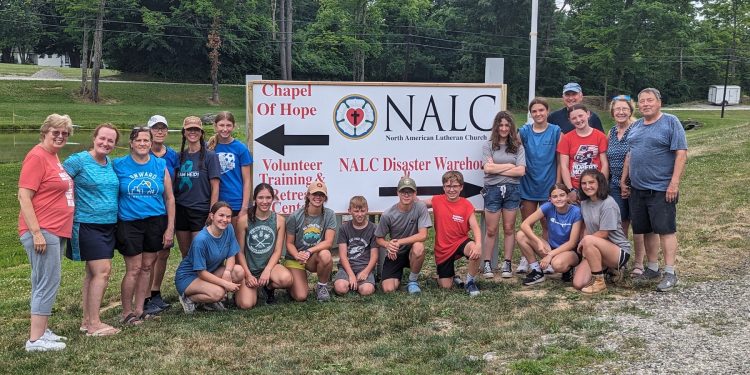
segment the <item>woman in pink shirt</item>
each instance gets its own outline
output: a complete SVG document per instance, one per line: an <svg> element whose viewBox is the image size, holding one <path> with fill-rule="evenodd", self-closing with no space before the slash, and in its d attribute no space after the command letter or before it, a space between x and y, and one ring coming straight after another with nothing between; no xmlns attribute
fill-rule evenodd
<svg viewBox="0 0 750 375"><path fill-rule="evenodd" d="M58 153L66 143L73 129L71 119L66 115L51 114L47 117L40 129L40 143L31 149L22 163L18 186L18 196L20 207L18 226L20 240L27 254L31 268L31 319L30 336L25 346L26 351L44 351L65 349L66 338L55 334L47 327L48 322L60 283L61 273L61 250L63 242L71 237L74 208L74 188L73 181L63 168L58 157Z"/></svg>

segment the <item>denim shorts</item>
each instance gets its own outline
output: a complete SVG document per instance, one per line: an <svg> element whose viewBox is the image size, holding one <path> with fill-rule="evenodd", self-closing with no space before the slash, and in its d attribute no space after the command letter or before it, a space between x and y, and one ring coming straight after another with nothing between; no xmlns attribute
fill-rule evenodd
<svg viewBox="0 0 750 375"><path fill-rule="evenodd" d="M621 190L618 184L617 188L616 186L610 186L610 195L615 201L619 205L621 221L630 220L629 198L623 199L621 195Z"/></svg>
<svg viewBox="0 0 750 375"><path fill-rule="evenodd" d="M519 208L521 199L520 192L520 184L500 184L498 185L487 185L482 189L482 193L484 200L484 206L486 211L493 213L497 212L502 209L505 210L516 210Z"/></svg>

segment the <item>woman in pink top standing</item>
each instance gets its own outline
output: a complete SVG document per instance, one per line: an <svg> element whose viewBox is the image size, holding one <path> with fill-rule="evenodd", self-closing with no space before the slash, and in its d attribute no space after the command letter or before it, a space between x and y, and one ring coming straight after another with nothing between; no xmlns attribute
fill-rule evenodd
<svg viewBox="0 0 750 375"><path fill-rule="evenodd" d="M27 254L31 268L31 319L30 336L25 346L26 351L44 351L65 349L66 338L55 334L47 327L61 279L61 254L62 244L71 237L74 209L74 188L73 181L63 168L58 157L58 153L66 143L73 129L71 119L66 115L51 114L47 117L40 129L40 143L32 148L26 156L22 164L18 186L18 196L20 207L18 226L20 240Z"/></svg>

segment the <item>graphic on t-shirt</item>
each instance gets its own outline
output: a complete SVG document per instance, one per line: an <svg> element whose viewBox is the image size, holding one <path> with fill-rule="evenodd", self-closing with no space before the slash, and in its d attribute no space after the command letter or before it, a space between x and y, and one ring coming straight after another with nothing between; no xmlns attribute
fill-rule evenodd
<svg viewBox="0 0 750 375"><path fill-rule="evenodd" d="M71 177L69 175L64 169L61 163L57 163L60 170L59 175L62 181L68 181L68 189L65 194L68 207L75 207L74 198L74 188Z"/></svg>
<svg viewBox="0 0 750 375"><path fill-rule="evenodd" d="M132 197L140 197L153 196L157 194L157 189L156 174L148 172L139 172L130 175L131 180L128 185L128 194Z"/></svg>
<svg viewBox="0 0 750 375"><path fill-rule="evenodd" d="M571 173L573 177L579 177L585 170L590 169L595 169L594 158L598 157L599 150L597 145L580 145L573 159L574 160L573 167Z"/></svg>
<svg viewBox="0 0 750 375"><path fill-rule="evenodd" d="M259 254L264 254L271 250L275 240L276 233L270 228L263 226L259 226L251 229L250 232L250 236L253 241L249 244L249 248L252 253Z"/></svg>
<svg viewBox="0 0 750 375"><path fill-rule="evenodd" d="M186 160L180 168L179 172L178 172L177 176L180 180L178 187L178 190L182 190L183 186L187 186L187 190L192 189L192 183L191 178L195 178L198 177L199 173L198 171L193 171L193 160Z"/></svg>
<svg viewBox="0 0 750 375"><path fill-rule="evenodd" d="M235 154L230 152L218 152L217 155L220 163L221 169L221 173L223 174L230 171L235 169Z"/></svg>
<svg viewBox="0 0 750 375"><path fill-rule="evenodd" d="M310 224L304 227L303 226L303 230L302 243L307 247L311 247L315 245L320 242L322 231L322 227L317 224Z"/></svg>
<svg viewBox="0 0 750 375"><path fill-rule="evenodd" d="M357 259L362 256L368 244L363 238L359 237L353 237L348 240L348 259L351 260Z"/></svg>

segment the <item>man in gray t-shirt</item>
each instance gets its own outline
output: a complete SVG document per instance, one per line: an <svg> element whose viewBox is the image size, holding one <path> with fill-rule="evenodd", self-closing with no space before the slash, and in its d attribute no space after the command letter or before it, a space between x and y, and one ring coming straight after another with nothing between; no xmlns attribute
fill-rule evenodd
<svg viewBox="0 0 750 375"><path fill-rule="evenodd" d="M400 202L383 212L375 232L377 244L387 250L382 270L382 288L385 293L396 291L399 287L404 267L410 269L409 281L406 288L410 294L416 294L422 292L417 282L424 259L424 242L427 238L427 230L432 224L426 205L417 199L416 193L417 189L415 181L407 175L400 179L397 190ZM387 241L386 237L391 237Z"/></svg>
<svg viewBox="0 0 750 375"><path fill-rule="evenodd" d="M680 181L685 168L687 156L687 143L684 130L679 120L674 116L661 112L661 97L659 91L653 88L646 88L639 93L638 98L639 111L643 114L643 118L634 123L627 138L630 150L626 157L621 180L621 185L623 198L628 198L634 235L643 233L648 264L639 280L655 279L659 277L658 254L660 244L663 251L665 263L664 276L657 287L658 292L672 289L677 283L675 264L678 246L676 234L676 209ZM632 189L626 184L629 177Z"/></svg>

